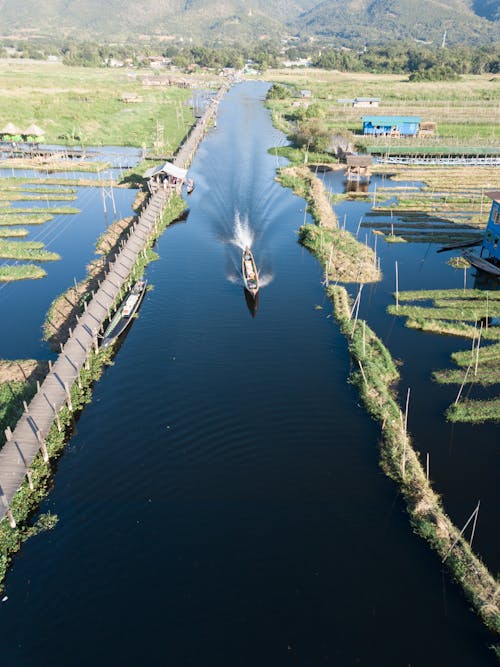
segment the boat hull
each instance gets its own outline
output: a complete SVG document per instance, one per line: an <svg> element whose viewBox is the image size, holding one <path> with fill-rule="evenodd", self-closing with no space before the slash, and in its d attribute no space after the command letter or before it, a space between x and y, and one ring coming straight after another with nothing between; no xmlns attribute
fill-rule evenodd
<svg viewBox="0 0 500 667"><path fill-rule="evenodd" d="M259 289L259 279L258 272L254 257L249 248L245 248L242 255L242 277L246 291L255 299Z"/></svg>
<svg viewBox="0 0 500 667"><path fill-rule="evenodd" d="M134 286L122 301L115 314L108 325L103 335L101 347L105 348L112 344L119 337L123 334L130 325L144 297L147 286L147 281L141 280L136 282Z"/></svg>

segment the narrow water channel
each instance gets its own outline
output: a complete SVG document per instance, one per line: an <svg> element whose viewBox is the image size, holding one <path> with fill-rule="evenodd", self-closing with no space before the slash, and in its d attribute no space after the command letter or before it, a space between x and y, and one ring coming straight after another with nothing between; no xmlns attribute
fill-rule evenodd
<svg viewBox="0 0 500 667"><path fill-rule="evenodd" d="M153 287L112 366L95 387L94 400L83 413L59 467L54 488L42 508L59 514L58 527L27 542L7 579L7 601L0 605L1 665L140 665L193 666L365 665L371 667L450 665L466 667L495 664L487 646L492 640L424 542L412 533L395 485L382 474L378 462L378 429L361 407L356 390L347 383L350 360L325 298L318 263L297 244L296 231L304 218L303 201L274 182L276 158L266 151L285 140L273 127L262 103L267 86L256 82L234 86L221 104L217 126L202 144L190 172L196 183L187 220L168 229L157 245L161 259L147 269ZM239 246L248 239L266 279L255 312L249 308L238 280Z"/></svg>

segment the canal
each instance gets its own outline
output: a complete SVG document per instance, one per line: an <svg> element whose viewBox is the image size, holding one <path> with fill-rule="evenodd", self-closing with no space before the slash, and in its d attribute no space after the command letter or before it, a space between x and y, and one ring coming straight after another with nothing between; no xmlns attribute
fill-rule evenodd
<svg viewBox="0 0 500 667"><path fill-rule="evenodd" d="M187 220L169 227L157 244L160 260L148 266L147 277L153 285L115 360L95 387L93 403L84 410L59 466L54 487L41 509L59 515L57 528L28 541L6 580L7 601L0 605L1 664L11 667L46 664L56 667L71 665L265 666L362 665L373 667L449 665L464 667L495 664L488 645L493 641L427 545L412 532L395 485L383 475L378 463L378 427L362 409L356 390L347 383L351 361L324 294L318 263L297 242L296 231L304 218L304 202L274 182L277 159L267 149L285 142L262 105L267 85L246 82L232 88L220 106L217 126L201 145L190 172L196 183ZM249 241L265 279L256 308L247 302L238 277L241 246Z"/></svg>

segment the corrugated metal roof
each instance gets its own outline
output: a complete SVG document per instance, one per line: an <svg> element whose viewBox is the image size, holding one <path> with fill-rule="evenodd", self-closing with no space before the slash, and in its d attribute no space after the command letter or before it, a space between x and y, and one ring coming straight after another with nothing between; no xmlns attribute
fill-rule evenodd
<svg viewBox="0 0 500 667"><path fill-rule="evenodd" d="M414 116L362 116L362 122L370 122L377 125L391 125L403 123L420 123L421 118Z"/></svg>

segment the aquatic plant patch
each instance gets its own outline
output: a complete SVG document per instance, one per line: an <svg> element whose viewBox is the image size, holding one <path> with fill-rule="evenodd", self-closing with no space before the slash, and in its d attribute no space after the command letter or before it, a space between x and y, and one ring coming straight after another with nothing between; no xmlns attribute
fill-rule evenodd
<svg viewBox="0 0 500 667"><path fill-rule="evenodd" d="M440 384L459 384L460 388L455 403L446 410L446 418L451 421L466 421L472 423L482 423L486 421L500 421L500 411L495 411L494 406L498 406L499 398L494 387L500 383L500 343L491 344L490 341L500 341L500 326L491 326L491 318L498 318L500 314L500 291L462 290L430 290L419 292L402 292L399 296L400 301L432 301L433 305L428 307L409 305L390 305L387 310L390 314L409 318L405 321L407 327L440 334L451 335L472 339L472 349L452 354L452 359L460 368L433 371L433 379ZM462 390L467 384L469 393L471 388L480 386L490 388L491 397L482 400L462 399Z"/></svg>
<svg viewBox="0 0 500 667"><path fill-rule="evenodd" d="M12 212L6 214L0 213L0 225L4 226L27 225L40 225L53 219L53 215L43 213L37 214L15 214Z"/></svg>
<svg viewBox="0 0 500 667"><path fill-rule="evenodd" d="M8 259L45 261L53 261L61 259L58 253L45 250L43 242L27 241L12 241L0 240L0 257Z"/></svg>
<svg viewBox="0 0 500 667"><path fill-rule="evenodd" d="M13 227L6 227L0 228L0 238L19 237L24 237L28 235L28 230L12 226Z"/></svg>
<svg viewBox="0 0 500 667"><path fill-rule="evenodd" d="M33 264L18 264L14 265L6 265L0 266L0 282L9 282L27 279L41 279L47 275L45 269Z"/></svg>

